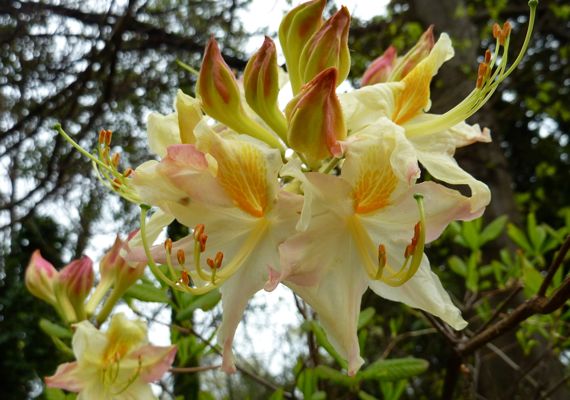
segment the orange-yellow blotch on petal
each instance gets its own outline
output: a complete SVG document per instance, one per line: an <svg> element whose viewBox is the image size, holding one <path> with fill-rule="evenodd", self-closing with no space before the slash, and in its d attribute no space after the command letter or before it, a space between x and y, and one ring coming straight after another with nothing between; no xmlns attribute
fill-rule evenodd
<svg viewBox="0 0 570 400"><path fill-rule="evenodd" d="M354 208L356 213L367 213L381 209L390 204L390 197L396 188L398 180L392 169L390 163L389 154L380 146L373 146L362 155L359 163L360 169L353 190Z"/></svg>
<svg viewBox="0 0 570 400"><path fill-rule="evenodd" d="M232 145L219 141L214 143L211 149L211 153L215 158L218 164L218 172L217 179L226 192L232 199L235 204L244 211L255 217L261 217L265 214L269 201L269 188L267 180L267 172L266 161L261 150L254 145L250 143L242 141L232 141Z"/></svg>
<svg viewBox="0 0 570 400"><path fill-rule="evenodd" d="M323 71L310 82L305 85L302 90L286 107L286 114L289 122L288 135L288 142L293 149L303 155L312 167L318 166L319 162L331 156L340 157L342 153L339 141L345 139L347 133L340 102L336 94L337 70L332 67Z"/></svg>
<svg viewBox="0 0 570 400"><path fill-rule="evenodd" d="M323 24L322 15L323 11L326 4L326 0L315 0L303 3L291 10L282 20L279 29L279 40L284 54L291 83L294 94L298 93L302 85L300 73L300 56L306 43L319 28Z"/></svg>
<svg viewBox="0 0 570 400"><path fill-rule="evenodd" d="M304 82L308 82L324 70L330 67L336 67L338 74L336 84L337 86L345 80L348 75L350 68L350 54L348 46L348 35L351 18L347 8L343 6L339 11L326 21L323 25L311 38L306 44L300 57L300 63L301 77Z"/></svg>
<svg viewBox="0 0 570 400"><path fill-rule="evenodd" d="M396 123L400 125L404 124L427 109L430 104L430 85L432 77L436 74L442 64L453 56L454 52L449 38L446 34L442 34L437 42L428 56L424 59L407 74L402 81L406 86L396 95L395 102L395 107L391 119Z"/></svg>

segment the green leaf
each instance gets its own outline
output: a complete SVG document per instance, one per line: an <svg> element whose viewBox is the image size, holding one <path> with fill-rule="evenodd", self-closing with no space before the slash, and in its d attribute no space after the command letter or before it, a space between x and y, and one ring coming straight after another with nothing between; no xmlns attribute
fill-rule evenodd
<svg viewBox="0 0 570 400"><path fill-rule="evenodd" d="M375 397L361 390L360 392L359 390L358 396L360 400L378 400Z"/></svg>
<svg viewBox="0 0 570 400"><path fill-rule="evenodd" d="M372 307L367 307L367 308L361 311L359 316L357 329L359 330L366 326L367 324L371 322L376 312L374 308Z"/></svg>
<svg viewBox="0 0 570 400"><path fill-rule="evenodd" d="M523 232L514 225L509 223L507 227L507 232L509 237L520 247L527 252L532 253L532 248L528 241Z"/></svg>
<svg viewBox="0 0 570 400"><path fill-rule="evenodd" d="M270 396L268 400L283 400L284 398L284 390L283 388L279 388Z"/></svg>
<svg viewBox="0 0 570 400"><path fill-rule="evenodd" d="M312 320L305 323L303 325L305 328L311 330L314 334L318 344L325 349L334 360L344 369L348 369L348 365L346 361L341 355L337 352L329 341L324 330L317 321Z"/></svg>
<svg viewBox="0 0 570 400"><path fill-rule="evenodd" d="M479 238L481 245L482 245L497 238L503 231L507 222L508 218L507 216L502 216L497 218L484 228Z"/></svg>
<svg viewBox="0 0 570 400"><path fill-rule="evenodd" d="M522 276L524 287L524 291L525 297L529 298L530 297L537 293L543 280L543 278L539 271L538 271L523 257L523 276Z"/></svg>
<svg viewBox="0 0 570 400"><path fill-rule="evenodd" d="M42 318L39 322L40 329L48 335L53 337L67 339L72 337L72 333L70 329L54 323L46 319Z"/></svg>
<svg viewBox="0 0 570 400"><path fill-rule="evenodd" d="M458 275L464 277L467 275L467 267L464 262L463 260L456 256L452 256L448 261L448 263L452 271Z"/></svg>
<svg viewBox="0 0 570 400"><path fill-rule="evenodd" d="M429 365L428 361L421 359L410 357L406 358L381 360L376 361L370 365L364 370L358 374L359 378L366 380L396 381L397 380L409 378L420 374L424 372L428 369Z"/></svg>
<svg viewBox="0 0 570 400"><path fill-rule="evenodd" d="M221 297L219 290L213 290L203 295L195 296L190 302L188 306L187 306L176 315L176 319L180 321L185 320L190 318L195 310L199 308L203 310L203 311L207 311L213 308L220 301Z"/></svg>
<svg viewBox="0 0 570 400"><path fill-rule="evenodd" d="M468 260L467 267L466 285L467 289L474 293L478 293L479 272L477 268L478 264L479 254L479 250L471 254Z"/></svg>
<svg viewBox="0 0 570 400"><path fill-rule="evenodd" d="M358 384L358 378L349 376L339 371L325 365L320 365L315 368L316 375L321 379L325 379L334 383L340 385L348 387L352 387Z"/></svg>
<svg viewBox="0 0 570 400"><path fill-rule="evenodd" d="M158 288L153 285L149 283L141 283L132 286L126 291L125 296L146 302L168 303L170 299L166 291L166 290Z"/></svg>
<svg viewBox="0 0 570 400"><path fill-rule="evenodd" d="M60 389L52 388L46 388L44 392L44 393L46 400L66 400L66 396L64 392Z"/></svg>
<svg viewBox="0 0 570 400"><path fill-rule="evenodd" d="M479 233L476 228L475 221L470 221L468 222L464 222L463 225L462 235L469 248L472 250L477 250L480 246Z"/></svg>

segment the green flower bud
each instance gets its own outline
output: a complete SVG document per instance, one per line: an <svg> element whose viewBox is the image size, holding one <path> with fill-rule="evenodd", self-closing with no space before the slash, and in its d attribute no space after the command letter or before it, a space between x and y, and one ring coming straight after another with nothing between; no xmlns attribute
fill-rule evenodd
<svg viewBox="0 0 570 400"><path fill-rule="evenodd" d="M350 68L350 55L348 45L348 37L350 22L350 15L347 8L343 6L338 12L325 22L321 28L312 36L303 49L300 58L299 64L302 69L301 75L303 82L308 82L325 69L329 67L335 67L338 72L336 85L338 86L348 75Z"/></svg>
<svg viewBox="0 0 570 400"><path fill-rule="evenodd" d="M279 28L279 40L286 60L289 76L294 94L298 93L303 83L300 70L300 57L306 43L322 24L322 13L326 4L326 0L314 0L302 4L296 7L287 14L283 19Z"/></svg>
<svg viewBox="0 0 570 400"><path fill-rule="evenodd" d="M260 48L247 63L244 73L244 85L246 101L253 110L284 140L286 140L287 124L284 116L279 109L277 101L279 92L279 83L278 68L276 56L276 47L272 40L266 36L263 44Z"/></svg>
<svg viewBox="0 0 570 400"><path fill-rule="evenodd" d="M335 92L337 79L337 69L332 67L324 70L303 87L301 91L286 107L286 113L289 124L288 135L289 145L296 151L303 155L312 168L317 168L322 160L331 156L339 157L343 154L339 141L346 138L346 128L340 102Z"/></svg>

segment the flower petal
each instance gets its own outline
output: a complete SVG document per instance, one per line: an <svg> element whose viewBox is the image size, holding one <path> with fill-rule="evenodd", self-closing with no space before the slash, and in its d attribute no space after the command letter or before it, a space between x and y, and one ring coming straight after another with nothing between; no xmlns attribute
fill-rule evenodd
<svg viewBox="0 0 570 400"><path fill-rule="evenodd" d="M452 58L454 53L450 38L447 34L443 33L432 49L428 57L421 61L402 81L406 87L395 97L395 108L391 117L394 122L401 125L412 119L422 111L428 111L430 107L430 85L432 78L437 72L444 62Z"/></svg>
<svg viewBox="0 0 570 400"><path fill-rule="evenodd" d="M148 141L151 151L161 157L165 157L167 146L180 143L180 137L178 117L176 113L172 113L165 116L161 114L153 112L148 116L147 123Z"/></svg>
<svg viewBox="0 0 570 400"><path fill-rule="evenodd" d="M168 370L171 366L173 362L177 352L176 346L161 346L145 345L135 351L129 355L129 358L137 360L140 356L142 363L141 379L146 382L150 383L159 380Z"/></svg>
<svg viewBox="0 0 570 400"><path fill-rule="evenodd" d="M77 374L78 366L78 362L74 362L70 363L66 363L59 365L54 375L49 377L45 377L45 382L48 387L64 389L73 392L78 392L83 389L84 383Z"/></svg>
<svg viewBox="0 0 570 400"><path fill-rule="evenodd" d="M440 318L457 330L460 330L466 327L467 323L461 316L461 312L452 302L449 295L443 287L438 277L431 270L427 256L424 255L420 267L416 273L409 281L398 287L392 287L379 281L370 281L370 288L378 295L389 300L401 302L411 307L420 309L430 313Z"/></svg>
<svg viewBox="0 0 570 400"><path fill-rule="evenodd" d="M430 135L415 137L412 141L417 151L419 161L428 171L433 177L447 183L458 185L468 185L471 191L470 204L470 211L475 216L479 216L490 201L491 194L489 188L483 183L477 180L459 166L453 156L457 142L455 136L449 131Z"/></svg>
<svg viewBox="0 0 570 400"><path fill-rule="evenodd" d="M395 98L404 88L404 84L397 82L392 82L388 83L382 83L363 87L353 91L338 95L341 103L344 114L346 126L350 135L357 133L362 129L371 124L376 122L379 118L384 117L390 118L393 113L395 106Z"/></svg>

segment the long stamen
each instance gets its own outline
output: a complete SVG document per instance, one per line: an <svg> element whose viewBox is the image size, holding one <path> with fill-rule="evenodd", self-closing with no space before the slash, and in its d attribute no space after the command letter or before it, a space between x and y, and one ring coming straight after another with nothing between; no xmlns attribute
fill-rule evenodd
<svg viewBox="0 0 570 400"><path fill-rule="evenodd" d="M423 122L411 123L406 126L406 133L408 137L419 136L425 135L448 129L467 119L480 109L489 99L498 87L514 70L519 65L527 50L532 34L538 1L536 0L530 0L528 4L530 9L529 18L526 35L522 47L513 63L507 69L507 62L508 50L510 39L510 24L506 23L501 29L498 25L493 26L494 35L497 40L494 54L489 64L487 60L489 52L485 53L485 74L479 74L476 87L464 100L446 113L428 121ZM494 69L496 61L501 47L503 48L501 63Z"/></svg>

